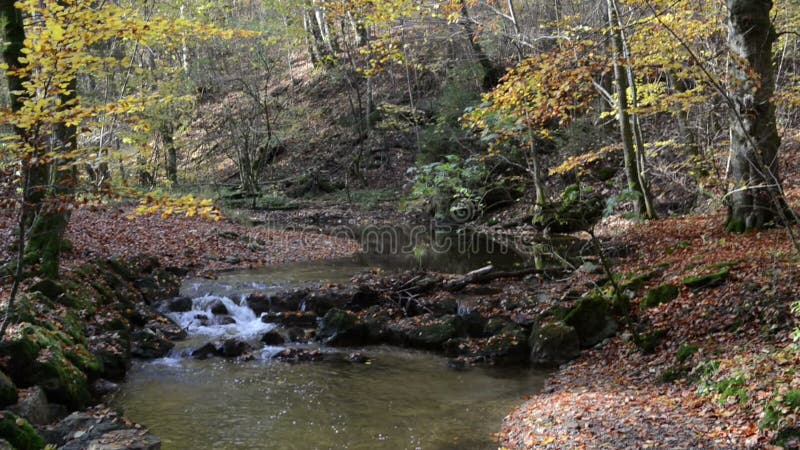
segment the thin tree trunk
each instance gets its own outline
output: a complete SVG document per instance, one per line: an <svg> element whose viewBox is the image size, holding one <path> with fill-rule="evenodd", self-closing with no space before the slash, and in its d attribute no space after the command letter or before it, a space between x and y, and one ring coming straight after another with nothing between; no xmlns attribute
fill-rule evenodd
<svg viewBox="0 0 800 450"><path fill-rule="evenodd" d="M166 125L161 128L161 135L166 152L166 171L167 179L174 185L178 183L177 170L177 150L174 141L172 126Z"/></svg>
<svg viewBox="0 0 800 450"><path fill-rule="evenodd" d="M499 77L499 71L491 61L478 41L478 35L468 11L466 0L460 0L461 12L462 18L461 23L469 41L470 46L478 61L484 71L484 76L482 84L483 90L490 90L498 83Z"/></svg>
<svg viewBox="0 0 800 450"><path fill-rule="evenodd" d="M619 22L616 11L614 0L607 0L608 17L609 27L612 33L612 42L614 47L613 58L613 67L615 87L617 92L617 116L619 124L623 148L625 172L628 185L628 189L638 194L634 202L636 214L641 215L646 214L646 205L644 199L644 193L639 178L638 163L634 146L634 138L628 111L627 93L628 89L628 79L620 61L624 51L621 37L619 33Z"/></svg>
<svg viewBox="0 0 800 450"><path fill-rule="evenodd" d="M637 164L637 175L645 208L645 216L649 219L655 219L657 216L654 208L650 191L649 181L647 177L646 168L646 158L644 140L639 116L635 112L628 115L632 122L632 127L635 146L635 152ZM631 94L632 108L638 108L638 97L637 84L633 69L630 64L631 56L628 46L626 37L621 23L619 19L620 15L616 1L612 0L613 5L616 18L617 34L622 51L622 55L625 61L627 81Z"/></svg>

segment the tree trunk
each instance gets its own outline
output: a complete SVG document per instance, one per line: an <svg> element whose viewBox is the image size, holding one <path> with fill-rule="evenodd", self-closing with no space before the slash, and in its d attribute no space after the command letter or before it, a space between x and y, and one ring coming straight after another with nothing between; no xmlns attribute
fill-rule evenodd
<svg viewBox="0 0 800 450"><path fill-rule="evenodd" d="M617 116L623 148L625 172L628 185L628 189L638 194L634 203L636 215L644 215L647 211L645 199L645 192L640 182L639 171L639 166L634 145L634 137L628 110L628 102L627 98L628 88L628 77L620 61L624 52L622 37L619 31L619 23L614 0L607 0L609 26L612 33L612 43L614 47L613 58L613 69L615 86L617 94Z"/></svg>
<svg viewBox="0 0 800 450"><path fill-rule="evenodd" d="M166 172L168 180L174 185L178 183L177 170L177 151L174 142L172 127L168 126L164 126L161 130L161 135L166 151Z"/></svg>
<svg viewBox="0 0 800 450"><path fill-rule="evenodd" d="M468 11L466 0L460 0L462 18L461 23L467 36L469 43L474 54L484 71L484 77L482 83L483 89L487 91L495 87L499 81L500 75L499 71L491 61L478 41L478 35Z"/></svg>
<svg viewBox="0 0 800 450"><path fill-rule="evenodd" d="M4 40L6 44L3 50L3 58L6 64L11 68L20 67L19 57L23 55L21 53L25 36L22 13L14 6L15 0L0 0L0 24L4 25ZM7 79L10 96L12 111L17 111L21 108L20 96L14 92L23 90L23 79L15 76L8 76Z"/></svg>
<svg viewBox="0 0 800 450"><path fill-rule="evenodd" d="M728 12L728 44L734 57L733 72L735 80L731 96L735 107L731 112L731 167L732 189L729 193L729 209L726 230L737 232L761 228L778 217L784 204L782 199L777 161L780 138L777 131L774 104L770 101L774 91L774 71L772 59L772 45L777 37L770 20L771 0L727 0Z"/></svg>

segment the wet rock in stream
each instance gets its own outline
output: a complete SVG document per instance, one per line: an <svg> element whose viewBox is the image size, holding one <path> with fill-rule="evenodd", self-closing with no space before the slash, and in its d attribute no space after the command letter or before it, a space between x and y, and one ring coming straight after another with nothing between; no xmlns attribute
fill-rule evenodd
<svg viewBox="0 0 800 450"><path fill-rule="evenodd" d="M220 342L209 342L191 352L191 356L196 359L205 359L216 356L226 358L245 358L250 357L254 348L246 342L236 339L231 338Z"/></svg>
<svg viewBox="0 0 800 450"><path fill-rule="evenodd" d="M193 302L190 297L177 297L167 301L166 310L170 312L189 312L192 308Z"/></svg>
<svg viewBox="0 0 800 450"><path fill-rule="evenodd" d="M270 312L261 316L261 321L265 323L275 323L286 326L311 328L316 326L317 318L317 313L309 311L307 312L301 311L289 311L285 312Z"/></svg>
<svg viewBox="0 0 800 450"><path fill-rule="evenodd" d="M228 315L229 313L228 309L222 301L218 299L214 299L208 307L213 315Z"/></svg>
<svg viewBox="0 0 800 450"><path fill-rule="evenodd" d="M72 413L59 422L46 427L41 432L46 441L57 445L59 449L66 450L159 450L161 446L161 441L146 430L125 420L120 414L113 410L98 406L85 411Z"/></svg>
<svg viewBox="0 0 800 450"><path fill-rule="evenodd" d="M273 356L273 359L286 362L291 362L295 363L300 362L321 361L324 357L322 352L317 349L295 348L287 348L278 353Z"/></svg>
<svg viewBox="0 0 800 450"><path fill-rule="evenodd" d="M276 331L272 330L267 332L261 337L260 341L264 344L268 346L276 346L284 344L285 340L283 336Z"/></svg>

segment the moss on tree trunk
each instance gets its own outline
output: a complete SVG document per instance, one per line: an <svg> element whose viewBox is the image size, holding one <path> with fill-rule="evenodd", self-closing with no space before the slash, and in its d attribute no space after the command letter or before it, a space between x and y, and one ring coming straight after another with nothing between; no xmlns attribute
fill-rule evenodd
<svg viewBox="0 0 800 450"><path fill-rule="evenodd" d="M728 0L728 44L734 57L733 72L735 81L732 95L731 128L731 160L730 173L732 188L729 194L729 209L726 227L727 231L738 232L761 228L778 217L783 204L780 193L777 158L780 141L776 125L775 108L771 100L775 84L772 56L772 45L777 36L770 20L771 0Z"/></svg>

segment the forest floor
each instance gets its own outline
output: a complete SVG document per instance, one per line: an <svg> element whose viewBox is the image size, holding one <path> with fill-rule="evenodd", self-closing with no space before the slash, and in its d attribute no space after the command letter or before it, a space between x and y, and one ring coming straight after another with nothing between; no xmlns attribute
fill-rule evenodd
<svg viewBox="0 0 800 450"><path fill-rule="evenodd" d="M732 236L723 230L724 215L667 218L626 228L623 232L610 236L611 241L630 248L630 257L616 261L615 272L634 274L654 273L633 297L632 321L644 333L662 330L663 336L653 352L645 353L636 346L628 329L551 374L544 392L535 395L506 417L498 440L507 448L720 448L767 448L777 433L759 427L770 402L774 428L793 427L798 405L786 400L786 393L800 388L799 357L791 337L797 323L789 308L798 299L796 286L800 285L800 272L786 228ZM679 295L674 301L641 311L638 305L643 293L666 282L680 287ZM693 290L681 282L687 277L714 272L729 266L730 273L721 285Z"/></svg>
<svg viewBox="0 0 800 450"><path fill-rule="evenodd" d="M218 271L250 268L289 262L328 259L352 255L361 249L357 242L313 233L245 226L225 220L217 222L175 215L167 217L156 215L131 218L132 208L123 206L106 206L98 208L82 208L73 213L68 227L67 238L73 247L64 253L62 263L66 268L75 267L91 259L115 257L129 257L147 253L157 255L163 266L180 268L196 275L211 276ZM13 243L15 217L0 214L0 242ZM13 250L8 245L0 247L0 261L11 260Z"/></svg>

